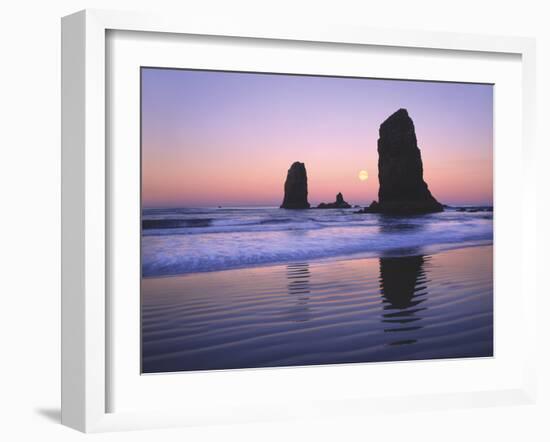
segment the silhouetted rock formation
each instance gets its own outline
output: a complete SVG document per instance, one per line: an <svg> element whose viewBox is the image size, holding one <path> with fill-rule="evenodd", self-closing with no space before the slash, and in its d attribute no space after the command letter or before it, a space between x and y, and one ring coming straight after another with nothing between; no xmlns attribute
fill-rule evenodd
<svg viewBox="0 0 550 442"><path fill-rule="evenodd" d="M342 208L349 208L352 206L344 200L342 193L338 193L336 196L336 201L332 203L321 203L316 207L320 209Z"/></svg>
<svg viewBox="0 0 550 442"><path fill-rule="evenodd" d="M472 207L460 207L456 208L457 213L458 212L467 212L471 213L480 212L493 212L493 207L491 206L474 206Z"/></svg>
<svg viewBox="0 0 550 442"><path fill-rule="evenodd" d="M307 184L307 175L304 163L297 162L293 163L288 171L284 187L284 199L281 208L290 209L307 209L311 207L307 200L308 191Z"/></svg>
<svg viewBox="0 0 550 442"><path fill-rule="evenodd" d="M426 183L423 178L423 168L421 156L418 146L413 122L406 109L399 109L382 123L379 130L378 149L379 158L378 163L379 190L378 195L379 201L373 203L362 211L369 213L383 213L400 215L430 213L443 211L443 207L431 194Z"/></svg>

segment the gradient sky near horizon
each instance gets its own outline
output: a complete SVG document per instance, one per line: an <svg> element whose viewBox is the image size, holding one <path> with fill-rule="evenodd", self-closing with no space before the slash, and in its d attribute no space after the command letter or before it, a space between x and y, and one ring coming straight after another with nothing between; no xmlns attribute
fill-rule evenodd
<svg viewBox="0 0 550 442"><path fill-rule="evenodd" d="M281 205L287 170L294 161L304 162L308 172L309 203L332 202L339 191L349 203L364 205L378 198L377 143L379 125L398 108L406 108L414 122L424 168L424 178L433 194L440 202L448 204L493 204L493 85L288 75L205 71L155 68L142 68L142 206L147 207L182 207L256 205ZM365 169L370 177L365 181L360 181L357 174Z"/></svg>

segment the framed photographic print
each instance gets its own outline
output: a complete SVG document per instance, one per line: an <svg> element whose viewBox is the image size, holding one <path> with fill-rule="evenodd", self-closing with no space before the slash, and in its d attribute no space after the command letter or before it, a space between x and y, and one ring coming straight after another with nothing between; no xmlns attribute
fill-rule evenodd
<svg viewBox="0 0 550 442"><path fill-rule="evenodd" d="M493 84L456 83L141 67L142 230L141 235L141 352L143 373L448 358L493 356Z"/></svg>
<svg viewBox="0 0 550 442"><path fill-rule="evenodd" d="M341 28L272 29L234 23L221 28L213 24L105 11L84 11L63 19L63 423L83 431L154 427L367 413L373 410L461 407L531 402L535 391L533 348L534 324L527 318L537 308L534 269L534 185L531 177L534 80L534 43L530 39ZM521 177L521 185L509 179L511 169Z"/></svg>

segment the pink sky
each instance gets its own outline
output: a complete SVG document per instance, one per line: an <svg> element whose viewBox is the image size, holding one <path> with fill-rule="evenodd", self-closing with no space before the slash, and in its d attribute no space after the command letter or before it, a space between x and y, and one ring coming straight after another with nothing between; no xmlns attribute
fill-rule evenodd
<svg viewBox="0 0 550 442"><path fill-rule="evenodd" d="M304 162L308 173L309 200L312 204L334 201L336 193L341 192L349 203L364 205L377 198L377 142L379 125L392 113L401 107L406 108L414 122L424 165L424 176L433 195L444 204L492 204L492 168L493 98L491 85L402 81L157 69L143 68L142 73L142 194L144 207L162 206L279 205L283 197L283 186L288 168L295 161ZM367 170L369 177L368 181L359 181L359 170Z"/></svg>

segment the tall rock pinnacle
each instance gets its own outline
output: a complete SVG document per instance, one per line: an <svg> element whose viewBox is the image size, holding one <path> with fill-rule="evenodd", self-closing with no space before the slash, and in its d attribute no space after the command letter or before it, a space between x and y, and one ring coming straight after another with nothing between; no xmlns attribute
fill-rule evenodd
<svg viewBox="0 0 550 442"><path fill-rule="evenodd" d="M310 208L307 198L308 193L307 180L307 175L304 163L294 162L288 171L284 187L284 199L281 208L290 209L306 209Z"/></svg>
<svg viewBox="0 0 550 442"><path fill-rule="evenodd" d="M364 211L369 212L396 214L417 214L443 211L443 207L431 194L426 183L423 178L423 168L421 156L417 143L414 124L406 109L399 109L382 123L379 130L378 149L378 173L379 183L378 202L374 202Z"/></svg>

